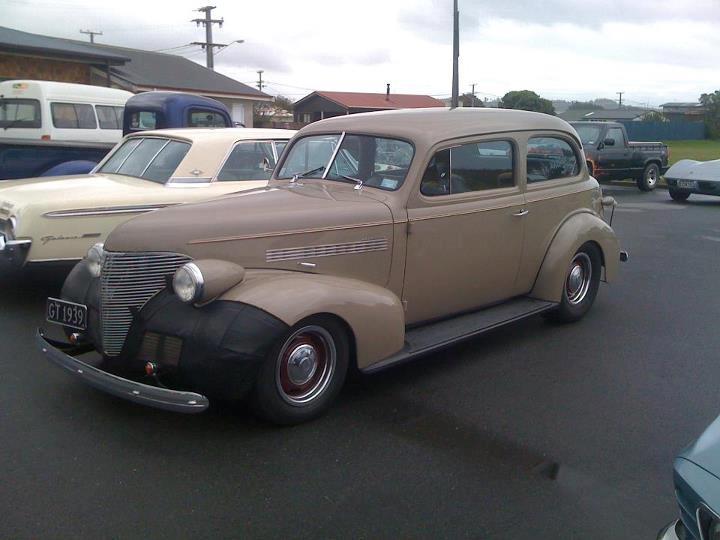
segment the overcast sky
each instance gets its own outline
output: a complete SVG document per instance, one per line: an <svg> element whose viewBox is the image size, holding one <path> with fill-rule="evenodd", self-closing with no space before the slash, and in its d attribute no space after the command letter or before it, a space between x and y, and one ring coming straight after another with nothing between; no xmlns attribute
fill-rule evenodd
<svg viewBox="0 0 720 540"><path fill-rule="evenodd" d="M493 98L511 90L531 89L550 99L617 98L616 92L623 91L625 103L657 105L666 101L695 101L701 93L720 89L720 0L602 0L461 0L460 91L469 91L473 82L480 97ZM450 95L452 51L452 0L365 0L361 2L321 0L217 1L213 17L226 19L222 28L214 27L214 42L226 43L243 38L246 43L233 45L216 56L216 70L250 85L257 80L256 70L263 69L269 92L297 99L313 90L385 92L385 82L391 82L393 92L430 94L440 97ZM97 42L153 50L180 47L194 41L204 41L204 30L189 21L204 15L193 11L204 3L184 0L100 2L93 0L0 0L0 25L63 38L88 39L77 32L80 28L103 31ZM205 55L197 46L172 51L204 64Z"/></svg>

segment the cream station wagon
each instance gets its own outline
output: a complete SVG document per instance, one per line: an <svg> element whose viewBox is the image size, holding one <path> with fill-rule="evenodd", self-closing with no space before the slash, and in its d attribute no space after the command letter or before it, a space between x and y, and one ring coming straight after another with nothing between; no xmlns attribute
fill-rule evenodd
<svg viewBox="0 0 720 540"><path fill-rule="evenodd" d="M139 214L176 204L204 200L229 193L265 186L279 155L295 131L270 129L185 129L147 131L127 137L88 175L17 180L0 183L0 266L13 267L80 261L94 243L103 241L109 232L119 224Z"/></svg>
<svg viewBox="0 0 720 540"><path fill-rule="evenodd" d="M577 321L591 308L601 280L612 281L627 253L620 252L614 230L603 220L603 205L612 203L588 174L578 135L567 123L555 117L530 112L484 109L424 109L351 115L320 121L301 129L284 152L267 187L203 203L170 208L135 218L119 226L70 273L60 299L48 299L47 320L64 325L70 344L48 338L40 329L37 339L47 358L94 387L141 404L190 413L205 410L211 398L249 398L254 409L269 421L292 425L323 413L338 394L350 368L371 373L540 312L558 321ZM95 363L77 358L81 353L96 350L103 359Z"/></svg>

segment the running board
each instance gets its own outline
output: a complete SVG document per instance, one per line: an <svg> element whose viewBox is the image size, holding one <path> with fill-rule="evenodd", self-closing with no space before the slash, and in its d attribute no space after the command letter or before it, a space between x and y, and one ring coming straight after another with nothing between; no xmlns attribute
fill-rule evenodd
<svg viewBox="0 0 720 540"><path fill-rule="evenodd" d="M478 311L460 315L407 330L405 337L405 345L401 351L386 359L361 370L364 373L372 373L396 364L408 361L421 356L500 327L549 310L557 306L557 303L538 300L526 297L520 297L504 303Z"/></svg>

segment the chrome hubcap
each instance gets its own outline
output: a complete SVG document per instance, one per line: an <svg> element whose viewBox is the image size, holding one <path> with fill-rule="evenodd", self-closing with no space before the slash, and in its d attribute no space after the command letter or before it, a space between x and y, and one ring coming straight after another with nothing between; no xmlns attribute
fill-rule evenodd
<svg viewBox="0 0 720 540"><path fill-rule="evenodd" d="M301 328L288 338L282 348L278 357L276 372L276 387L283 400L292 405L299 406L307 404L320 396L327 388L334 374L337 356L335 345L331 334L322 327L313 325Z"/></svg>
<svg viewBox="0 0 720 540"><path fill-rule="evenodd" d="M657 174L655 169L650 169L647 174L646 178L648 185L652 186L656 184L657 178Z"/></svg>
<svg viewBox="0 0 720 540"><path fill-rule="evenodd" d="M592 264L588 255L584 253L577 253L572 262L566 279L565 296L570 304L576 305L582 302L585 298L589 289L592 277Z"/></svg>

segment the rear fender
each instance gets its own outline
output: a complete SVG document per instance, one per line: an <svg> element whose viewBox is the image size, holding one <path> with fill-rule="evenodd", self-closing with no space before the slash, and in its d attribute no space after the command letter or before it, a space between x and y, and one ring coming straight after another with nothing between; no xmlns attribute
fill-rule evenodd
<svg viewBox="0 0 720 540"><path fill-rule="evenodd" d="M530 296L538 299L555 302L561 301L564 282L567 270L573 257L579 248L586 242L593 242L597 244L602 253L606 281L611 282L617 274L619 263L619 248L618 241L612 228L604 221L596 215L589 212L580 212L572 215L561 225L554 237L547 251Z"/></svg>
<svg viewBox="0 0 720 540"><path fill-rule="evenodd" d="M394 293L382 287L354 279L325 275L286 271L248 270L243 281L223 294L219 300L240 302L254 306L267 312L291 326L309 316L320 314L330 314L343 320L350 329L355 343L357 364L360 369L400 351L404 344L405 317L402 302Z"/></svg>

